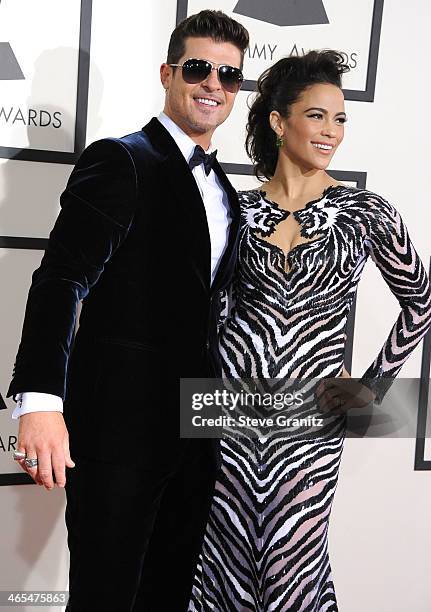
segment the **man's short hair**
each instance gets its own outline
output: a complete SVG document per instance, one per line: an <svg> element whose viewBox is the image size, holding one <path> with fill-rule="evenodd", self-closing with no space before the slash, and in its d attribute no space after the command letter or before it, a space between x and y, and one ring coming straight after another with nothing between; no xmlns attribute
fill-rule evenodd
<svg viewBox="0 0 431 612"><path fill-rule="evenodd" d="M249 43L249 36L247 31L244 26L221 11L209 10L204 10L194 15L188 17L178 24L171 36L168 49L167 59L167 63L177 63L183 55L185 51L186 39L192 37L197 37L210 38L216 42L226 42L231 43L238 48L241 54L241 68L243 61L244 53Z"/></svg>

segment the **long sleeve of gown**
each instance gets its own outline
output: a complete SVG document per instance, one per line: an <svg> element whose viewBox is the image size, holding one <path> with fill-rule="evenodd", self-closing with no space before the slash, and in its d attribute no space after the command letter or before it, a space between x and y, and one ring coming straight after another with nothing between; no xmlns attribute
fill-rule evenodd
<svg viewBox="0 0 431 612"><path fill-rule="evenodd" d="M372 259L379 269L384 279L401 306L401 311L378 355L362 377L362 381L376 393L376 401L380 403L389 387L405 362L431 326L431 297L430 284L424 266L411 241L406 227L398 211L381 197L374 195L370 198L369 221L367 232L366 247Z"/></svg>

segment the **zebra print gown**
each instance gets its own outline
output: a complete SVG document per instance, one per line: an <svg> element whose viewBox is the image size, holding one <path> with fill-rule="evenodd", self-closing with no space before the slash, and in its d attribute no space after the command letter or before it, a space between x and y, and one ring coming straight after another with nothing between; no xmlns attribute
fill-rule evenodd
<svg viewBox="0 0 431 612"><path fill-rule="evenodd" d="M330 186L321 198L292 213L282 209L258 190L239 192L242 214L239 252L239 264L234 286L235 306L221 328L220 346L225 376L235 378L318 378L339 376L343 366L346 321L366 259L371 256L402 308L385 344L363 377L375 381L374 389L379 399L430 325L431 311L430 288L425 271L398 212L380 196L365 190L342 186ZM195 577L189 611L246 612L337 612L337 605L329 562L327 540L329 515L336 487L344 437L344 417L334 417L330 428L313 442L278 433L265 438L251 439L226 433L222 441L222 466L216 486L202 551ZM265 240L290 213L294 215L305 240L287 254Z"/></svg>

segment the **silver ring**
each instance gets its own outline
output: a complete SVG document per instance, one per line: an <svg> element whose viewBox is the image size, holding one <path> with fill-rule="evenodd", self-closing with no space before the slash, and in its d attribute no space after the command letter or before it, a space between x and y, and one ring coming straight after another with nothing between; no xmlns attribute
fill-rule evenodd
<svg viewBox="0 0 431 612"><path fill-rule="evenodd" d="M26 466L26 467L31 468L36 467L38 464L38 459L36 458L26 458L24 462Z"/></svg>
<svg viewBox="0 0 431 612"><path fill-rule="evenodd" d="M13 454L13 458L15 461L19 461L25 459L26 457L26 453L21 451L14 451Z"/></svg>

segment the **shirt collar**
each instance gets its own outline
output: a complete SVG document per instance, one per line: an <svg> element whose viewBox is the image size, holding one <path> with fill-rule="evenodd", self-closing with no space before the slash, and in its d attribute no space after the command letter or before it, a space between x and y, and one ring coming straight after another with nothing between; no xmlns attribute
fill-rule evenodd
<svg viewBox="0 0 431 612"><path fill-rule="evenodd" d="M174 140L187 162L188 163L193 154L196 144L175 122L162 111L157 118L166 129ZM207 153L211 153L213 149L211 143L210 146L206 152Z"/></svg>

